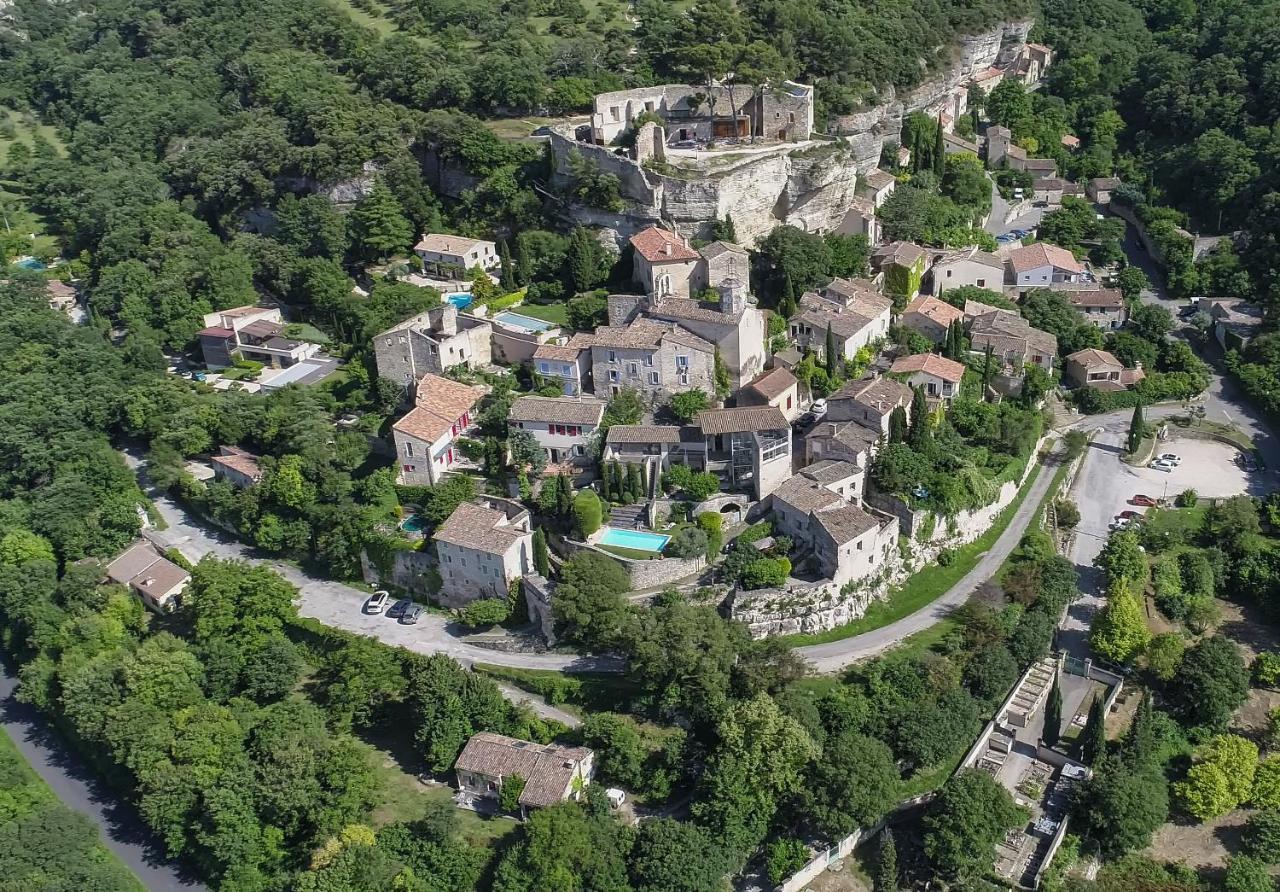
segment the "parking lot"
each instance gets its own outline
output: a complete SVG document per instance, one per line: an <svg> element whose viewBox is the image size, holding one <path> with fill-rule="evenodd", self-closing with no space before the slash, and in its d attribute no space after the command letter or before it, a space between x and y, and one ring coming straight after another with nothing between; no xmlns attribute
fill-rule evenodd
<svg viewBox="0 0 1280 892"><path fill-rule="evenodd" d="M1173 453L1181 457L1181 463L1170 472L1148 467L1132 469L1140 487L1134 491L1158 497L1166 495L1171 498L1187 489L1194 489L1200 497L1215 498L1234 496L1249 491L1252 475L1241 468L1236 461L1239 451L1233 447L1215 441L1172 438L1157 444L1156 454Z"/></svg>

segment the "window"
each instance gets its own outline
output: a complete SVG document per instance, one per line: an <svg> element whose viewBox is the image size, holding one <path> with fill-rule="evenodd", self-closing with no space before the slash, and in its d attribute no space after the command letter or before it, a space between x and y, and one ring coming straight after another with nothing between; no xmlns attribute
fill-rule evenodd
<svg viewBox="0 0 1280 892"><path fill-rule="evenodd" d="M416 470L416 466L410 464L406 464L402 466L402 470L407 473L411 473Z"/></svg>
<svg viewBox="0 0 1280 892"><path fill-rule="evenodd" d="M676 368L684 369L689 366L689 357L686 355L676 355Z"/></svg>
<svg viewBox="0 0 1280 892"><path fill-rule="evenodd" d="M786 401L786 407L789 411L792 407L792 397L788 394Z"/></svg>
<svg viewBox="0 0 1280 892"><path fill-rule="evenodd" d="M389 347L392 346L393 342L392 338L389 337L385 339L385 345Z"/></svg>
<svg viewBox="0 0 1280 892"><path fill-rule="evenodd" d="M608 363L617 363L617 357L615 351L610 350L608 353Z"/></svg>
<svg viewBox="0 0 1280 892"><path fill-rule="evenodd" d="M659 376L658 372L654 371L649 373L649 383L652 385L659 385Z"/></svg>
<svg viewBox="0 0 1280 892"><path fill-rule="evenodd" d="M549 374L549 363L543 361L539 363L539 369L540 373L545 374Z"/></svg>
<svg viewBox="0 0 1280 892"><path fill-rule="evenodd" d="M639 363L633 362L629 362L627 365L627 372L629 376L634 377L639 376Z"/></svg>
<svg viewBox="0 0 1280 892"><path fill-rule="evenodd" d="M610 370L609 377L611 382L617 382L619 379L619 372L616 370Z"/></svg>
<svg viewBox="0 0 1280 892"><path fill-rule="evenodd" d="M405 454L408 458L413 456L413 443L410 441L405 441Z"/></svg>
<svg viewBox="0 0 1280 892"><path fill-rule="evenodd" d="M653 367L653 354L647 354L644 358L644 363L646 367Z"/></svg>
<svg viewBox="0 0 1280 892"><path fill-rule="evenodd" d="M566 376L571 376L572 372L571 366L567 365L561 365L561 375Z"/></svg>
<svg viewBox="0 0 1280 892"><path fill-rule="evenodd" d="M977 287L985 287L986 283L985 279L977 279L976 281Z"/></svg>
<svg viewBox="0 0 1280 892"><path fill-rule="evenodd" d="M857 541L856 546L857 550L861 551L863 548L864 543L861 541Z"/></svg>
<svg viewBox="0 0 1280 892"><path fill-rule="evenodd" d="M952 276L952 272L954 272L950 269L946 269L946 278L951 278Z"/></svg>

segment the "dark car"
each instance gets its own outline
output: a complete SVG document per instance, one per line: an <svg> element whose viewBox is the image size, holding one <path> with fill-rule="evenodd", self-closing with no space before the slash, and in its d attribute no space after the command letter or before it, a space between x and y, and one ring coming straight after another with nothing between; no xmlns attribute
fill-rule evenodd
<svg viewBox="0 0 1280 892"><path fill-rule="evenodd" d="M400 624L416 624L425 609L422 605L412 604L405 610L400 618Z"/></svg>
<svg viewBox="0 0 1280 892"><path fill-rule="evenodd" d="M413 606L413 602L409 599L399 599L386 612L386 616L393 618L403 617L407 609Z"/></svg>

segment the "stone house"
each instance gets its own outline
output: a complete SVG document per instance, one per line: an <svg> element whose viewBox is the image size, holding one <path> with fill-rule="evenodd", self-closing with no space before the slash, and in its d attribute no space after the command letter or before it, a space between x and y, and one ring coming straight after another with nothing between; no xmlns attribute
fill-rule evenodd
<svg viewBox="0 0 1280 892"><path fill-rule="evenodd" d="M890 373L903 376L911 387L923 387L926 396L931 399L937 399L948 405L958 396L966 367L962 363L934 354L917 354L896 359L890 369Z"/></svg>
<svg viewBox="0 0 1280 892"><path fill-rule="evenodd" d="M579 397L548 397L529 395L516 399L510 408L508 418L510 428L530 432L545 452L550 465L572 464L579 467L588 464L587 445L599 427L606 404L596 399Z"/></svg>
<svg viewBox="0 0 1280 892"><path fill-rule="evenodd" d="M473 502L462 502L432 534L443 584L439 599L444 606L456 608L479 599L508 597L511 582L532 571L532 532L529 512L516 501L486 495Z"/></svg>
<svg viewBox="0 0 1280 892"><path fill-rule="evenodd" d="M423 235L413 249L425 268L433 266L454 266L469 270L478 267L488 271L500 267L501 261L495 242L452 235L431 233Z"/></svg>
<svg viewBox="0 0 1280 892"><path fill-rule="evenodd" d="M591 370L591 355L590 346L583 342L581 335L575 335L565 344L541 344L533 354L533 366L537 374L545 380L559 383L565 396L579 396L592 391L590 374Z"/></svg>
<svg viewBox="0 0 1280 892"><path fill-rule="evenodd" d="M869 245L874 247L882 242L883 236L882 227L876 213L876 206L872 198L862 195L855 195L850 199L847 211L836 232L842 235L865 235Z"/></svg>
<svg viewBox="0 0 1280 892"><path fill-rule="evenodd" d="M232 366L237 357L258 362L273 368L287 368L314 356L321 351L320 345L283 336L284 322L279 308L250 305L210 313L203 316L204 328L197 332L206 366L210 369L220 369Z"/></svg>
<svg viewBox="0 0 1280 892"><path fill-rule="evenodd" d="M896 188L897 180L893 175L878 168L870 168L861 178L857 186L858 191L863 195L871 200L874 208L880 208L893 193Z"/></svg>
<svg viewBox="0 0 1280 892"><path fill-rule="evenodd" d="M935 297L919 296L906 306L901 318L901 325L927 338L935 343L942 343L951 324L964 318L964 311Z"/></svg>
<svg viewBox="0 0 1280 892"><path fill-rule="evenodd" d="M827 398L827 413L824 419L831 422L853 421L884 435L888 434L889 417L894 409L900 406L909 412L913 398L913 392L908 386L892 378L881 376L871 376L848 383Z"/></svg>
<svg viewBox="0 0 1280 892"><path fill-rule="evenodd" d="M656 226L650 226L630 238L630 243L633 248L633 279L642 286L645 292L657 296L673 296L687 298L691 297L691 283L703 257L690 247L685 239L674 233Z"/></svg>
<svg viewBox="0 0 1280 892"><path fill-rule="evenodd" d="M1021 378L1021 369L1028 364L1036 364L1052 375L1054 358L1057 351L1056 336L1033 327L1019 315L1010 311L998 310L975 318L969 328L970 352L977 354L984 354L988 345L992 347L993 355L1001 360L1007 373L1011 372L1013 377Z"/></svg>
<svg viewBox="0 0 1280 892"><path fill-rule="evenodd" d="M378 376L407 390L427 373L437 374L459 365L478 367L490 364L493 327L489 321L459 312L456 306L447 301L440 306L410 318L375 336L373 340Z"/></svg>
<svg viewBox="0 0 1280 892"><path fill-rule="evenodd" d="M771 501L776 531L791 537L801 551L809 550L816 559L819 573L839 587L875 578L890 565L897 546L898 522L896 517L871 513L807 474L810 469L803 469L800 474L789 479L773 493ZM813 474L818 478L827 469L819 467Z"/></svg>
<svg viewBox="0 0 1280 892"><path fill-rule="evenodd" d="M676 393L698 388L709 394L715 393L714 370L715 346L682 326L638 317L625 326L602 326L590 335L580 335L581 343L589 345L595 393L602 397L630 389L637 390L650 403L665 403Z"/></svg>
<svg viewBox="0 0 1280 892"><path fill-rule="evenodd" d="M780 366L763 373L747 384L738 392L737 399L738 406L773 406L780 410L788 422L793 422L800 413L800 405L797 378L787 369Z"/></svg>
<svg viewBox="0 0 1280 892"><path fill-rule="evenodd" d="M861 348L887 336L891 318L892 300L849 280L836 279L820 293L808 292L801 296L799 312L789 321L788 330L793 344L825 355L827 327L831 328L842 359L853 359Z"/></svg>
<svg viewBox="0 0 1280 892"><path fill-rule="evenodd" d="M750 260L748 251L739 245L725 241L715 241L699 249L700 261L695 268L691 282L691 290L695 295L709 288L717 288L721 283L732 280L747 286L750 278Z"/></svg>
<svg viewBox="0 0 1280 892"><path fill-rule="evenodd" d="M936 260L931 269L934 296L939 296L946 290L968 286L983 288L999 291L1004 285L1005 264L1002 258L973 246L944 254Z"/></svg>
<svg viewBox="0 0 1280 892"><path fill-rule="evenodd" d="M428 374L419 382L415 407L393 424L392 431L399 467L397 482L407 485L423 486L439 484L445 473L453 468L461 457L455 449L455 441L472 423L472 413L485 391L483 387L462 384L440 376Z"/></svg>
<svg viewBox="0 0 1280 892"><path fill-rule="evenodd" d="M1091 179L1086 185L1086 195L1088 199L1096 204L1105 205L1110 203L1112 192L1121 185L1122 181L1115 177L1100 177Z"/></svg>
<svg viewBox="0 0 1280 892"><path fill-rule="evenodd" d="M161 556L153 545L145 539L140 539L109 563L105 569L106 578L112 582L126 586L138 594L146 606L156 612L168 612L176 606L177 600L191 579L190 574L183 568Z"/></svg>
<svg viewBox="0 0 1280 892"><path fill-rule="evenodd" d="M986 130L988 166L993 169L1007 166L1009 169L1025 171L1039 177L1053 177L1056 173L1056 162L1051 159L1030 158L1024 149L1014 144L1011 131L1003 126L995 125Z"/></svg>
<svg viewBox="0 0 1280 892"><path fill-rule="evenodd" d="M1110 352L1092 348L1088 348L1068 355L1065 359L1064 376L1069 384L1077 387L1090 386L1102 390L1122 390L1131 388L1146 376L1139 363L1134 369L1127 368Z"/></svg>
<svg viewBox="0 0 1280 892"><path fill-rule="evenodd" d="M715 139L761 137L770 140L790 141L807 139L813 130L814 114L813 87L789 81L763 87L758 93L758 100L742 102L752 89L739 84L731 97L729 85L716 83L711 86L670 84L599 94L594 99L590 127L591 140L599 145L612 145L646 111L662 119L665 138L674 143L692 141L705 142ZM735 117L729 110L736 106L738 111Z"/></svg>
<svg viewBox="0 0 1280 892"><path fill-rule="evenodd" d="M907 242L899 241L880 246L871 256L870 261L872 270L883 277L885 293L911 300L918 295L923 278L927 270L928 254L920 246Z"/></svg>
<svg viewBox="0 0 1280 892"><path fill-rule="evenodd" d="M536 743L508 737L491 732L479 732L470 738L454 765L459 804L470 807L476 799L498 799L505 781L517 776L526 783L518 799L523 817L530 809L550 806L562 801L580 799L583 790L594 778L594 752L588 748Z"/></svg>
<svg viewBox="0 0 1280 892"><path fill-rule="evenodd" d="M1095 327L1105 330L1114 330L1122 328L1129 318L1128 308L1122 293L1117 289L1072 290L1068 295L1071 304Z"/></svg>
<svg viewBox="0 0 1280 892"><path fill-rule="evenodd" d="M719 353L729 375L731 389L736 390L763 371L766 360L766 323L764 313L747 301L746 279L727 278L718 281L719 300L716 304L669 296L610 295L608 299L610 326L623 326L639 318L675 325L712 345Z"/></svg>
<svg viewBox="0 0 1280 892"><path fill-rule="evenodd" d="M853 421L834 422L825 420L815 425L805 436L805 462L811 464L829 460L848 463L866 470L875 451L881 434L878 429L874 429Z"/></svg>
<svg viewBox="0 0 1280 892"><path fill-rule="evenodd" d="M1013 285L1019 287L1046 287L1056 283L1075 283L1081 281L1085 273L1085 269L1072 253L1063 248L1042 242L1012 250L1007 257Z"/></svg>
<svg viewBox="0 0 1280 892"><path fill-rule="evenodd" d="M1212 298L1199 301L1199 308L1206 311L1212 319L1215 337L1223 350L1242 349L1259 333L1263 319L1263 311L1261 307L1241 299Z"/></svg>
<svg viewBox="0 0 1280 892"><path fill-rule="evenodd" d="M220 446L220 454L211 457L210 462L215 479L229 483L239 489L245 489L255 485L261 481L262 477L258 456L234 446Z"/></svg>

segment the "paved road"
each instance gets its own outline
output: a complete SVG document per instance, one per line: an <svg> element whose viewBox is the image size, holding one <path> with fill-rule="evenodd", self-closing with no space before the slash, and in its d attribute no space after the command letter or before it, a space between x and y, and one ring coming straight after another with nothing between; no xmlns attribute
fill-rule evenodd
<svg viewBox="0 0 1280 892"><path fill-rule="evenodd" d="M947 592L920 610L884 627L834 642L796 648L797 653L808 660L821 673L838 671L854 663L877 655L894 646L910 635L924 630L943 619L953 610L966 602L978 587L992 577L1016 546L1034 517L1057 469L1057 462L1052 459L1043 465L1012 520L990 550L983 554L976 566Z"/></svg>
<svg viewBox="0 0 1280 892"><path fill-rule="evenodd" d="M517 668L575 671L616 671L620 669L618 662L607 658L545 653L508 652L469 644L455 633L456 627L444 614L424 613L416 625L403 625L382 615L365 614L362 608L368 593L339 582L315 577L290 564L263 558L257 551L224 532L206 525L164 494L148 487L148 494L167 526L167 530L150 533L150 537L163 547L175 547L194 563L209 553L224 559L236 559L271 567L300 589L299 611L301 615L315 618L330 626L359 634L373 636L387 643L422 653L444 653L467 665L478 662ZM138 454L126 451L125 458L131 468L140 469L142 462Z"/></svg>
<svg viewBox="0 0 1280 892"><path fill-rule="evenodd" d="M1011 204L1002 197L993 180L992 183L992 210L983 229L995 237L1015 229L1022 229L1031 230L1040 225L1043 215L1053 208L1030 208L1015 218L1005 223L1005 217Z"/></svg>
<svg viewBox="0 0 1280 892"><path fill-rule="evenodd" d="M131 803L106 786L94 770L83 761L31 706L18 702L13 695L18 683L7 665L0 661L0 726L11 738L25 759L68 807L89 817L102 831L103 842L140 880L149 892L167 892L171 890L201 890L206 888L164 857L163 850L142 823Z"/></svg>

